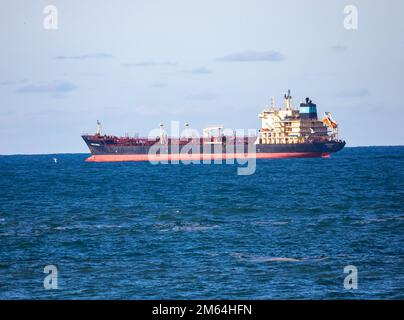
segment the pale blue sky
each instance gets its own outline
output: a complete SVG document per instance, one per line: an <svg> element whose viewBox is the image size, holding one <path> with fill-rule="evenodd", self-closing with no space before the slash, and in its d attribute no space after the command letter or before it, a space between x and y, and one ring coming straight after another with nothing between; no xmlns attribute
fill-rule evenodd
<svg viewBox="0 0 404 320"><path fill-rule="evenodd" d="M27 153L88 152L80 137L82 132L93 132L97 118L102 122L104 130L112 134L139 133L144 136L161 122L168 124L172 120L188 121L197 130L208 124L223 124L229 128L259 128L260 123L257 115L274 95L278 104L282 103L282 94L290 88L296 105L308 95L316 102L320 112L331 111L340 125L341 137L347 140L349 146L366 145L404 145L403 104L404 86L403 76L404 56L404 3L400 1L285 0L281 1L257 0L169 0L101 1L57 0L36 1L3 0L0 15L0 154ZM48 4L57 5L59 17L59 30L43 29L43 8ZM359 12L359 29L354 31L343 28L344 8L348 4L357 5Z"/></svg>

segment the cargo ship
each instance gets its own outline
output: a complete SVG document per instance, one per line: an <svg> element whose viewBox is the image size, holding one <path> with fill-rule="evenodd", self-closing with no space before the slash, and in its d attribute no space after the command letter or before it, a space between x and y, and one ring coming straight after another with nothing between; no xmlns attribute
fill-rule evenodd
<svg viewBox="0 0 404 320"><path fill-rule="evenodd" d="M330 112L325 112L323 118L319 120L317 113L317 105L308 97L296 108L292 106L292 98L288 89L288 93L284 95L284 108L275 107L275 102L273 97L271 105L266 107L258 116L261 120L261 128L256 134L245 136L237 135L235 131L230 134L224 130L222 125L212 126L205 128L202 135L188 134L190 125L186 124L182 135L176 136L167 136L161 123L157 135L149 137L124 137L102 134L100 122L98 120L95 134L87 134L81 135L92 155L85 161L92 162L152 161L213 160L248 158L254 157L263 159L279 158L328 157L332 154L344 148L346 142L338 139L338 124L333 118Z"/></svg>

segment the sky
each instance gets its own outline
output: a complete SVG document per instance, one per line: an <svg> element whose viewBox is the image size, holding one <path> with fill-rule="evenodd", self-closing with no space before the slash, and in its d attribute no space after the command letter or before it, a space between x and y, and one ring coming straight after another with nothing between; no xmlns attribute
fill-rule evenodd
<svg viewBox="0 0 404 320"><path fill-rule="evenodd" d="M317 105L319 114L329 110L339 124L340 136L350 146L387 145L404 145L404 78L404 2L400 0L375 1L357 0L281 0L119 0L115 1L95 0L3 0L0 15L0 154L24 154L89 152L80 136L84 133L94 133L97 119L101 121L103 133L118 135L146 135L163 122L168 130L171 121L188 122L192 128L200 130L207 125L222 124L227 128L260 128L258 114L275 97L276 105L283 105L283 94L290 88L295 108L308 95ZM357 30L344 28L344 7L353 4L358 10ZM57 7L57 29L46 28L44 22L50 13L43 10L49 5Z"/></svg>

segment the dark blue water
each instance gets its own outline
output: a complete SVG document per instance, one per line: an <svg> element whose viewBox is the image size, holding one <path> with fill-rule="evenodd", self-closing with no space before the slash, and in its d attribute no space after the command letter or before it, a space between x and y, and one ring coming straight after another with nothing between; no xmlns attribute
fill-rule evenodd
<svg viewBox="0 0 404 320"><path fill-rule="evenodd" d="M62 298L117 299L186 298L200 299L223 298L239 299L310 298L323 299L404 298L404 146L403 147L348 148L328 159L258 160L256 173L250 176L237 176L237 165L152 165L148 163L84 163L85 155L56 155L59 163L54 164L52 155L30 156L0 156L0 299L41 298L47 299ZM44 290L45 265L56 265L58 269L58 290ZM352 264L358 269L358 290L344 290L344 268Z"/></svg>

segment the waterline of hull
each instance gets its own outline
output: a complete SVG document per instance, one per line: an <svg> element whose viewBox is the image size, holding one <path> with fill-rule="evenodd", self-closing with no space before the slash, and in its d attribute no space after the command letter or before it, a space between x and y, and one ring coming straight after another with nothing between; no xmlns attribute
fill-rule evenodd
<svg viewBox="0 0 404 320"><path fill-rule="evenodd" d="M238 153L228 154L224 153L218 154L161 154L126 154L118 155L120 154L112 155L93 155L86 159L86 162L141 162L148 161L152 162L173 161L208 161L232 159L252 159L250 158L262 159L297 158L307 158L320 157L327 158L331 155L328 153L306 152L293 152L291 153Z"/></svg>

